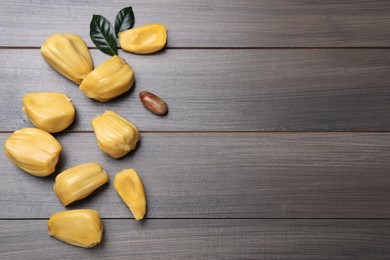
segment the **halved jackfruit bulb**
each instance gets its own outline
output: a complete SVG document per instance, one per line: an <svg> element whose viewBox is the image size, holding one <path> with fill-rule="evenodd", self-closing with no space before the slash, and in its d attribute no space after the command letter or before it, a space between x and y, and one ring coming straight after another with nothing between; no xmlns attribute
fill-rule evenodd
<svg viewBox="0 0 390 260"><path fill-rule="evenodd" d="M138 54L150 54L158 51L162 49L166 44L167 40L167 36L166 27L161 24L151 24L123 31L118 34L119 38L119 42L122 49L127 51Z"/></svg>
<svg viewBox="0 0 390 260"><path fill-rule="evenodd" d="M136 145L139 140L140 136L139 132L136 126L126 119L116 113L112 111L107 111L102 114L96 117L92 121L92 126L94 130L98 144L99 148L104 152L114 158L119 158L125 155L132 150L136 149Z"/></svg>
<svg viewBox="0 0 390 260"><path fill-rule="evenodd" d="M75 201L85 198L98 188L107 182L108 182L108 176L101 165L94 162L79 165L66 170L56 176L54 187L54 191L57 196L63 205L66 206Z"/></svg>
<svg viewBox="0 0 390 260"><path fill-rule="evenodd" d="M35 176L42 177L50 175L54 172L62 148L59 142L49 133L43 130L35 128L26 128L15 131L5 142L5 153L11 162L23 170Z"/></svg>
<svg viewBox="0 0 390 260"><path fill-rule="evenodd" d="M88 209L78 209L76 210L69 210L56 213L51 216L48 222L48 234L53 237L66 243L76 246L87 248L93 247L101 242L103 231L103 224L98 212L94 210Z"/></svg>
<svg viewBox="0 0 390 260"><path fill-rule="evenodd" d="M75 109L71 100L67 95L63 93L51 92L42 92L40 93L30 93L25 95L23 99L23 111L29 118L33 125L41 129L51 133L56 133L61 131L67 128L73 121L75 117Z"/></svg>
<svg viewBox="0 0 390 260"><path fill-rule="evenodd" d="M140 220L144 217L146 210L146 198L142 181L137 173L134 169L125 169L115 175L114 180L114 185L115 189L119 195L129 208L133 215L136 220Z"/></svg>
<svg viewBox="0 0 390 260"><path fill-rule="evenodd" d="M132 68L127 64L125 60L120 57L115 55L104 62L87 75L78 88L84 92L87 97L103 102L106 102L124 93L130 89L133 85L134 81L134 73Z"/></svg>
<svg viewBox="0 0 390 260"><path fill-rule="evenodd" d="M47 39L46 40L41 47L41 53L43 57L54 69L67 78L77 84L80 84L83 79L87 76L87 74L93 70L93 64L91 56L87 46L80 36L73 34L64 33L62 34L54 34Z"/></svg>

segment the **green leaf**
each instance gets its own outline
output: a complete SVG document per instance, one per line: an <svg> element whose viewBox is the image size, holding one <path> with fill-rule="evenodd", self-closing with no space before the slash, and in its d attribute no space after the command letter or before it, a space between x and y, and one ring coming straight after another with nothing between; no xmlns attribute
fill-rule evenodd
<svg viewBox="0 0 390 260"><path fill-rule="evenodd" d="M130 29L133 27L135 20L133 11L131 6L124 8L118 12L118 13L115 20L115 30L117 36L119 33L119 32Z"/></svg>
<svg viewBox="0 0 390 260"><path fill-rule="evenodd" d="M93 15L90 25L90 35L91 39L99 50L103 51L102 52L111 56L118 55L117 46L117 42L115 34L111 24L107 19L100 15Z"/></svg>

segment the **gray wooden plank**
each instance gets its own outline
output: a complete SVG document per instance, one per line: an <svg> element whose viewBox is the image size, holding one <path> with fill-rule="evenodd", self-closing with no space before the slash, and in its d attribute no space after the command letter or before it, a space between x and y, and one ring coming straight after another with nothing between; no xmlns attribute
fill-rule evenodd
<svg viewBox="0 0 390 260"><path fill-rule="evenodd" d="M131 213L117 195L112 185L113 175L126 168L133 167L137 170L143 179L148 201L147 218L390 218L390 177L389 173L390 161L390 134L386 133L142 133L140 146L134 153L120 160L115 160L98 150L94 135L90 133L72 133L59 135L59 139L64 149L57 172L73 166L90 161L100 162L109 174L111 182L94 195L68 208L92 207L100 211L103 217L127 218ZM1 152L0 160L0 218L46 218L53 212L63 210L53 191L53 177L45 178L38 178L23 172L10 163ZM9 134L0 134L1 145Z"/></svg>
<svg viewBox="0 0 390 260"><path fill-rule="evenodd" d="M67 245L50 237L46 234L47 220L32 220L0 221L0 255L1 259L108 259L252 259L388 259L390 252L389 242L390 220L215 220L170 220L152 219L140 223L133 220L104 220L105 230L103 242L94 248L88 250Z"/></svg>
<svg viewBox="0 0 390 260"><path fill-rule="evenodd" d="M328 130L377 131L390 130L390 50L376 49L350 49L344 50L169 50L153 56L139 56L120 53L134 68L136 77L136 85L131 93L107 103L102 103L87 99L77 86L57 73L44 62L38 50L0 50L0 59L2 63L0 74L0 109L8 112L0 114L0 131L11 131L21 127L31 126L28 119L21 111L23 94L36 91L61 91L67 93L73 100L78 111L76 123L70 130L92 130L90 120L105 110L112 109L129 118L142 130ZM165 117L159 117L152 114L143 107L139 100L138 93L142 90L149 90L166 100L170 108L169 114ZM108 56L96 50L91 50L96 65L101 64Z"/></svg>
<svg viewBox="0 0 390 260"><path fill-rule="evenodd" d="M0 30L2 34L0 41L0 46L40 46L45 38L54 33L69 32L80 34L92 46L89 36L89 24L93 13L103 15L113 22L116 14L120 9L131 4L135 10L136 26L152 23L162 23L167 26L169 35L168 47L175 47L323 47L342 47L359 46L390 47L390 3L386 0L362 1L345 0L311 1L300 0L296 1L282 0L246 0L242 1L226 0L190 0L185 2L177 0L155 0L147 1L135 0L130 2L117 0L85 1L76 1L59 0L54 1L40 0L36 1L18 0L2 0L0 11Z"/></svg>

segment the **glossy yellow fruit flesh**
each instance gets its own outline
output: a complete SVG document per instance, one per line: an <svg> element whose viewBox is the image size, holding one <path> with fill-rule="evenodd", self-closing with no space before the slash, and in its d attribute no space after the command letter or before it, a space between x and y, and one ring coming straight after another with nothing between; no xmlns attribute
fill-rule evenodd
<svg viewBox="0 0 390 260"><path fill-rule="evenodd" d="M151 24L120 32L119 35L119 42L122 49L132 53L141 54L150 54L158 51L162 49L166 45L167 37L166 26L159 24Z"/></svg>
<svg viewBox="0 0 390 260"><path fill-rule="evenodd" d="M40 177L48 176L54 172L62 148L59 142L51 135L47 132L43 130L35 128L25 128L15 131L5 142L5 154L14 164L23 170L33 175Z"/></svg>
<svg viewBox="0 0 390 260"><path fill-rule="evenodd" d="M107 182L108 182L108 176L100 164L93 162L79 165L66 170L61 173L56 177L54 187L54 191L57 196L63 205L66 206L73 202L84 198L91 194L95 190Z"/></svg>
<svg viewBox="0 0 390 260"><path fill-rule="evenodd" d="M80 36L73 34L54 34L47 39L41 47L41 53L44 59L57 71L64 76L79 85L83 79L93 70L93 64L91 56L87 46Z"/></svg>
<svg viewBox="0 0 390 260"><path fill-rule="evenodd" d="M102 102L106 102L124 93L130 89L133 85L134 81L134 76L133 69L120 57L115 55L96 68L85 77L80 86L80 88L88 97Z"/></svg>
<svg viewBox="0 0 390 260"><path fill-rule="evenodd" d="M146 198L142 181L137 173L134 169L126 169L115 175L114 180L114 185L115 189L119 195L129 208L133 215L136 220L143 219L146 211Z"/></svg>
<svg viewBox="0 0 390 260"><path fill-rule="evenodd" d="M103 224L97 211L88 209L80 209L76 210L71 210L59 212L52 215L51 216L48 222L48 234L56 238L57 239L72 245L87 248L93 247L94 246L101 242L103 230Z"/></svg>
<svg viewBox="0 0 390 260"><path fill-rule="evenodd" d="M139 132L136 126L129 121L112 111L107 111L102 114L96 117L92 120L92 126L94 130L98 144L99 148L104 152L114 158L119 158L125 155L132 150L136 149L136 145L139 140L140 136Z"/></svg>
<svg viewBox="0 0 390 260"><path fill-rule="evenodd" d="M23 111L29 118L33 125L39 128L48 132L53 133L59 132L65 129L73 122L75 115L75 109L70 98L66 94L53 92L44 92L40 93L30 93L24 96L23 101Z"/></svg>

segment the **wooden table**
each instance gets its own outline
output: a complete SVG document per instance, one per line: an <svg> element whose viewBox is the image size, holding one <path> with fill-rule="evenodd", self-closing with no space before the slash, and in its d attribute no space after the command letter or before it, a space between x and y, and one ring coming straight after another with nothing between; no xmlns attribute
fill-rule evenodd
<svg viewBox="0 0 390 260"><path fill-rule="evenodd" d="M0 158L0 259L86 259L91 258L132 259L242 258L271 259L390 259L390 2L386 0L361 1L335 0L248 0L236 1L232 0L70 1L28 1L2 0L0 6L0 110L0 138L2 143L16 129L33 126L21 111L23 94L45 90L65 92L72 98L77 110L77 120L70 129L56 136L64 148L56 172L93 160L101 163L110 175L111 182L92 196L67 208L92 208L100 211L105 227L103 243L89 250L68 245L47 236L47 219L54 212L65 210L53 193L53 177L37 178L23 172L9 162L2 152ZM43 41L53 33L69 32L81 35L90 47L95 65L99 65L108 57L94 48L89 37L89 24L92 14L101 14L113 21L117 11L130 4L134 7L136 26L151 23L162 23L167 26L169 35L167 48L158 54L143 56L119 52L135 68L136 84L133 91L109 103L100 103L86 98L76 85L59 75L42 59L39 49ZM135 123L141 131L141 143L135 152L120 160L111 159L98 149L90 123L92 118L108 109L115 110ZM128 167L135 167L144 181L148 203L146 219L140 223L133 220L128 209L113 190L112 179L114 174ZM138 98L139 90L150 90L166 100L171 109L167 117L157 117L143 108Z"/></svg>

